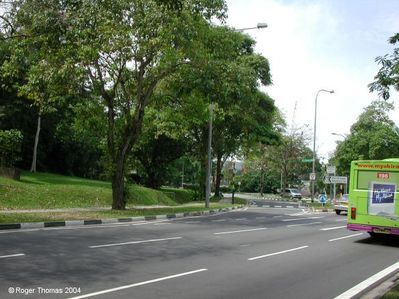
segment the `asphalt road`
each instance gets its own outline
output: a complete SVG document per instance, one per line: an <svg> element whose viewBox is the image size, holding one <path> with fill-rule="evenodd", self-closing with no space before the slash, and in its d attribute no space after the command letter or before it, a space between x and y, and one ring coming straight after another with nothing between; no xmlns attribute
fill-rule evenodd
<svg viewBox="0 0 399 299"><path fill-rule="evenodd" d="M399 261L399 243L395 240L372 240L368 235L346 231L346 217L328 213L309 213L299 208L270 208L265 201L264 205L255 205L243 210L208 216L149 222L31 230L5 231L0 232L0 298L194 298L262 298L307 299L334 298L380 271Z"/></svg>

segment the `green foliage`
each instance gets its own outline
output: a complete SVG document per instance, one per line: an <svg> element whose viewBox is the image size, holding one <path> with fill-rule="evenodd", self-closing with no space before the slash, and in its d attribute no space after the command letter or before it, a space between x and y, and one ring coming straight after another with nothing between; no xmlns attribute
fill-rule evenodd
<svg viewBox="0 0 399 299"><path fill-rule="evenodd" d="M17 162L21 160L21 149L23 138L21 131L13 129L11 130L0 130L0 166L7 167L14 167Z"/></svg>
<svg viewBox="0 0 399 299"><path fill-rule="evenodd" d="M393 51L393 54L388 54L376 58L376 62L382 66L379 71L375 77L375 81L369 85L370 91L377 91L383 99L388 100L390 96L390 87L394 87L399 92L399 48L395 48ZM395 46L399 41L399 33L397 33L389 39L389 42Z"/></svg>
<svg viewBox="0 0 399 299"><path fill-rule="evenodd" d="M359 117L356 123L352 125L350 134L341 142L338 145L335 152L333 161L337 166L337 171L344 176L349 174L351 161L365 159L382 159L395 157L399 157L399 130L394 123L389 117L389 113L393 108L393 104L382 100L372 102L369 106L365 108L363 112Z"/></svg>

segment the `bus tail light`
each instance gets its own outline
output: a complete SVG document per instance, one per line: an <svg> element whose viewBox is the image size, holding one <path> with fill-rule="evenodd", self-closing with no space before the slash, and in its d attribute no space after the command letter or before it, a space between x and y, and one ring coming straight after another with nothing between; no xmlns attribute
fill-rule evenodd
<svg viewBox="0 0 399 299"><path fill-rule="evenodd" d="M351 209L351 219L355 220L356 218L356 209L357 208L353 207Z"/></svg>

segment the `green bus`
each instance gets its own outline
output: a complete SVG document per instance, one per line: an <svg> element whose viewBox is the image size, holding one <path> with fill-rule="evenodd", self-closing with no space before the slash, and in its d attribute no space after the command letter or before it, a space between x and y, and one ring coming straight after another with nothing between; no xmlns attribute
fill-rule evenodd
<svg viewBox="0 0 399 299"><path fill-rule="evenodd" d="M377 234L388 234L399 235L399 158L392 158L394 159L354 161L351 164L348 209L348 220L347 229L355 231L365 231L374 236Z"/></svg>

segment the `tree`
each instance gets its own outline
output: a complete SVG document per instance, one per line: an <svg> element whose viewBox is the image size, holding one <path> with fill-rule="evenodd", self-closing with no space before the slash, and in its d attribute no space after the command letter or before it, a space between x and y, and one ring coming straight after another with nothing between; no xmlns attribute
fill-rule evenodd
<svg viewBox="0 0 399 299"><path fill-rule="evenodd" d="M351 128L350 134L343 141L338 144L334 154L333 162L337 165L337 172L343 175L349 175L351 161L355 160L382 159L395 157L399 156L399 130L394 123L389 117L389 113L393 108L393 104L382 100L373 102L365 108Z"/></svg>
<svg viewBox="0 0 399 299"><path fill-rule="evenodd" d="M2 34L1 42L12 50L1 66L1 73L3 77L13 82L19 96L23 96L33 101L34 110L37 114L37 123L34 141L31 169L32 173L36 171L37 156L42 119L44 114L54 111L54 103L65 96L71 88L77 88L72 83L77 76L69 69L62 66L68 58L66 51L60 47L66 27L65 19L60 15L63 11L62 4L49 1L11 1L8 9L0 18L5 24Z"/></svg>
<svg viewBox="0 0 399 299"><path fill-rule="evenodd" d="M272 99L258 91L259 84L267 85L271 83L269 65L267 59L254 53L254 41L248 36L224 26L214 26L204 31L203 37L204 42L203 49L199 50L191 59L190 66L186 66L175 76L170 84L170 89L175 91L175 96L182 101L182 114L193 116L187 124L189 133L195 141L193 147L202 166L200 181L200 194L205 195L205 174L208 158L207 151L209 128L208 124L210 117L210 104L213 104L213 132L212 139L213 155L216 159L216 185L219 185L223 161L238 150L245 140L258 136L262 133L265 139L272 136L272 125L271 116L274 112L275 107ZM218 186L215 192L218 193Z"/></svg>
<svg viewBox="0 0 399 299"><path fill-rule="evenodd" d="M377 91L383 99L388 100L390 96L390 86L394 87L399 92L399 48L394 48L393 54L382 56L376 58L376 62L382 66L379 71L375 77L375 81L369 85L370 92ZM396 45L399 41L399 33L397 33L389 39L389 43Z"/></svg>
<svg viewBox="0 0 399 299"><path fill-rule="evenodd" d="M59 47L65 55L64 63L60 69L75 69L84 83L83 88L99 98L104 106L107 119L107 151L109 156L113 195L112 209L125 209L124 180L128 155L140 136L145 112L159 83L177 70L179 66L186 63L187 53L194 51L193 45L199 42L196 37L199 28L208 26L209 20L214 17L224 18L225 4L222 0L215 1L197 0L181 0L176 5L169 1L119 0L77 1L47 1L44 6L42 1L21 2L17 11L20 33L30 29L27 35L35 38L39 36L49 37L46 24L52 20L48 16L54 16L56 24L60 24L61 35L55 34ZM44 52L48 48L39 48ZM48 57L53 57L51 51Z"/></svg>

